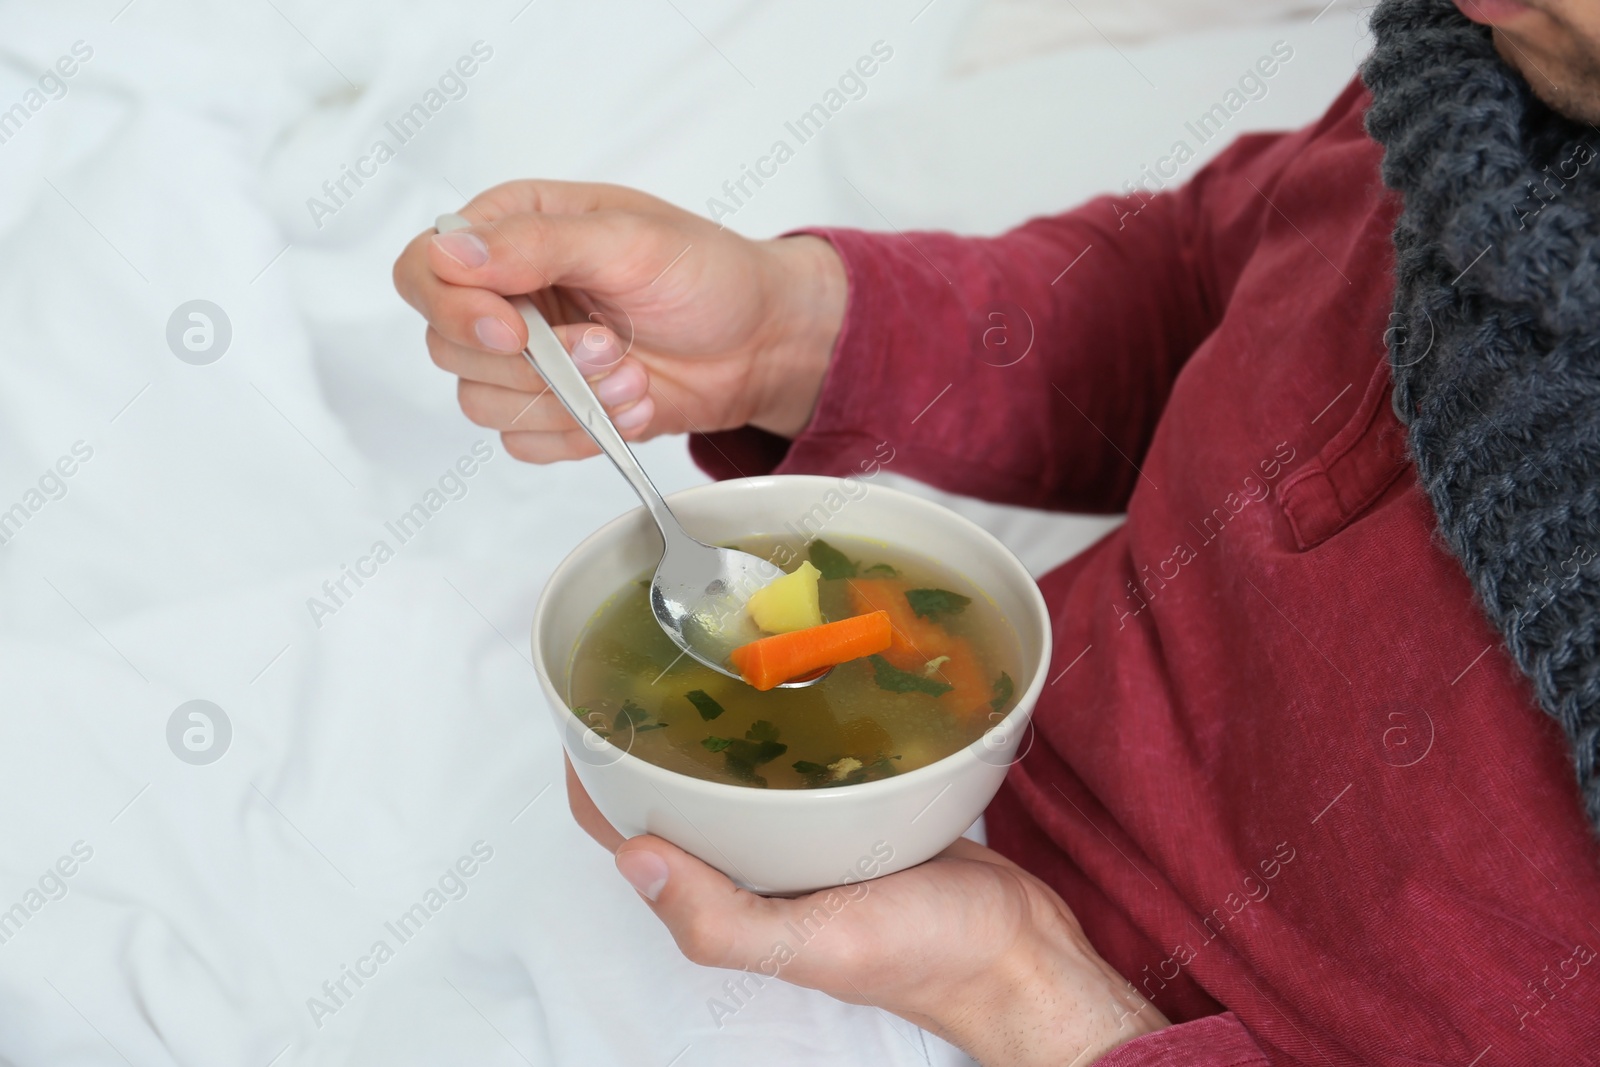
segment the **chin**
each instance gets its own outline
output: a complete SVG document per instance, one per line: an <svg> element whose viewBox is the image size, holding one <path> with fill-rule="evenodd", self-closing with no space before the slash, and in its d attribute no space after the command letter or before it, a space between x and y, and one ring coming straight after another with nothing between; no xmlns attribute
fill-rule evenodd
<svg viewBox="0 0 1600 1067"><path fill-rule="evenodd" d="M1600 123L1600 57L1582 50L1553 54L1527 41L1515 39L1502 28L1497 28L1495 34L1496 47L1502 58L1521 73L1537 97L1556 111L1570 118L1587 123Z"/></svg>

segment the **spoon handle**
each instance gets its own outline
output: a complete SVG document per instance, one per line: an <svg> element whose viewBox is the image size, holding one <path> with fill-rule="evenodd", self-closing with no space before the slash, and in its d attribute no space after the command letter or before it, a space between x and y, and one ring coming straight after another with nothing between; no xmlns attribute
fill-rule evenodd
<svg viewBox="0 0 1600 1067"><path fill-rule="evenodd" d="M522 354L542 376L550 389L631 485L668 541L687 537L647 474L610 419L602 405L565 348L533 302L524 296L515 296L509 301L521 316L528 330L529 341ZM452 213L439 216L435 224L439 232L444 233L472 225L465 217Z"/></svg>
<svg viewBox="0 0 1600 1067"><path fill-rule="evenodd" d="M646 472L618 431L581 372L535 305L528 298L518 296L510 301L522 316L529 332L529 343L523 354L547 382L551 390L628 481L666 535L684 533Z"/></svg>

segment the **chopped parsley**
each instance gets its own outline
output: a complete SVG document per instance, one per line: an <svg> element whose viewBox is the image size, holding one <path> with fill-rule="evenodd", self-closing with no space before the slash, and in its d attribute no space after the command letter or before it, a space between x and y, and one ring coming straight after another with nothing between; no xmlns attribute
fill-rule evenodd
<svg viewBox="0 0 1600 1067"><path fill-rule="evenodd" d="M993 684L994 697L989 703L995 713L1000 713L1004 707L1011 699L1014 693L1014 684L1008 673L1002 672Z"/></svg>
<svg viewBox="0 0 1600 1067"><path fill-rule="evenodd" d="M613 719L612 733L621 734L626 730L630 730L635 734L665 728L668 723L658 721L654 722L649 721L655 716L630 699L625 701Z"/></svg>
<svg viewBox="0 0 1600 1067"><path fill-rule="evenodd" d="M918 616L937 621L941 616L960 613L971 602L971 598L947 590L935 588L907 590L905 596L913 611Z"/></svg>
<svg viewBox="0 0 1600 1067"><path fill-rule="evenodd" d="M777 741L778 728L766 720L759 720L750 727L743 738L706 737L701 743L708 751L723 753L729 771L750 784L766 787L766 780L756 772L756 768L784 754L788 749L787 745Z"/></svg>
<svg viewBox="0 0 1600 1067"><path fill-rule="evenodd" d="M857 576L857 564L825 541L818 539L811 543L808 550L809 561L819 570L822 579L845 579Z"/></svg>
<svg viewBox="0 0 1600 1067"><path fill-rule="evenodd" d="M689 691L685 694L687 699L697 710L703 720L708 721L715 719L722 714L725 710L720 703L703 690L697 689Z"/></svg>
<svg viewBox="0 0 1600 1067"><path fill-rule="evenodd" d="M874 679L879 688L891 692L903 693L918 692L937 697L954 689L952 685L897 668L881 656L876 654L868 657L874 669Z"/></svg>

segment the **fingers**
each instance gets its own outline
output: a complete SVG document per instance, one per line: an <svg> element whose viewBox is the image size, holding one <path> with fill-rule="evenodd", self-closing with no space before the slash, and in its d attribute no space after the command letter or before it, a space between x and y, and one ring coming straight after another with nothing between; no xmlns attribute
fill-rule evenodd
<svg viewBox="0 0 1600 1067"><path fill-rule="evenodd" d="M537 464L580 458L599 452L520 354L527 342L527 327L506 296L528 293L550 322L579 318L591 306L557 285L604 295L644 287L660 274L663 249L668 263L681 253L679 227L652 223L649 217L684 216L681 211L636 190L591 183L523 181L495 187L473 199L461 212L474 226L444 235L430 231L415 237L394 266L396 290L428 320L427 345L435 364L460 377L459 405L474 423L499 430L508 455ZM610 330L582 322L555 327L625 439L650 437L658 415L644 363L630 358Z"/></svg>
<svg viewBox="0 0 1600 1067"><path fill-rule="evenodd" d="M614 853L625 839L599 811L578 778L569 758L564 757L566 784L570 807L578 824L603 847Z"/></svg>
<svg viewBox="0 0 1600 1067"><path fill-rule="evenodd" d="M557 285L604 290L618 288L629 263L640 260L636 249L629 247L634 227L618 214L604 211L578 215L516 214L482 225L430 237L426 263L438 278L453 285L476 287L503 294L529 293Z"/></svg>
<svg viewBox="0 0 1600 1067"><path fill-rule="evenodd" d="M564 433L507 431L501 434L502 448L513 458L526 463L542 465L586 458L600 454L599 448L587 434L579 429Z"/></svg>
<svg viewBox="0 0 1600 1067"><path fill-rule="evenodd" d="M477 226L512 215L536 212L559 214L579 214L610 208L643 211L660 209L664 203L650 195L628 187L603 183L573 182L538 179L510 181L486 190L471 199L459 212Z"/></svg>
<svg viewBox="0 0 1600 1067"><path fill-rule="evenodd" d="M530 393L542 392L546 386L544 380L519 349L514 353L490 353L476 347L459 344L446 337L436 329L428 327L426 342L432 361L442 369L464 379ZM553 331L592 384L618 369L628 352L627 344L606 328L584 322L553 326ZM618 396L618 407L624 401Z"/></svg>
<svg viewBox="0 0 1600 1067"><path fill-rule="evenodd" d="M469 419L478 425L502 431L502 440L509 455L528 462L545 463L597 454L598 450L547 387L542 377L522 355L500 356L475 351L452 343L430 329L428 340L430 353L439 366L462 377L458 387L458 402ZM604 327L572 323L555 330L624 438L638 440L647 434L656 412L647 371L639 360L624 356L622 342Z"/></svg>
<svg viewBox="0 0 1600 1067"><path fill-rule="evenodd" d="M564 432L538 432L506 431L501 434L502 445L508 454L521 461L537 464L544 464L585 458L599 454L599 449L587 433L580 429ZM643 421L639 427L618 427L624 440L643 440L651 435L651 423L655 420L656 412L653 400L647 396L632 408L618 416L618 423L635 419Z"/></svg>
<svg viewBox="0 0 1600 1067"><path fill-rule="evenodd" d="M423 234L414 239L397 261L393 273L395 287L403 299L420 312L437 332L452 343L485 352L514 355L526 344L526 328L520 316L505 297L486 289L450 284L440 279L429 264L429 244L435 235Z"/></svg>
<svg viewBox="0 0 1600 1067"><path fill-rule="evenodd" d="M590 183L523 181L498 186L476 197L461 212L474 226L444 235L430 230L413 239L394 265L394 282L399 293L449 341L488 352L517 352L526 341L520 318L502 296L538 292L558 284L606 292L649 282L659 267L652 245L673 244L672 256L681 240L671 226L641 224L646 214L683 216L682 212L633 189Z"/></svg>
<svg viewBox="0 0 1600 1067"><path fill-rule="evenodd" d="M533 393L465 380L458 384L458 402L469 420L480 426L503 431L558 433L576 430L577 426L556 397L542 388ZM628 360L615 371L591 384L618 429L624 433L644 428L654 413L653 403L647 403L648 378L638 361Z"/></svg>

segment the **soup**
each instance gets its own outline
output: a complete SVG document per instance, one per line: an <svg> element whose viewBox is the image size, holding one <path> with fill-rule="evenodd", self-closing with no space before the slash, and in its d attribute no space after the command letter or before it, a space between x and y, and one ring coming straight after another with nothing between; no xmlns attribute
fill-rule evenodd
<svg viewBox="0 0 1600 1067"><path fill-rule="evenodd" d="M948 568L902 550L861 539L816 540L803 547L775 538L750 538L732 546L770 559L792 573L805 559L820 572L816 587L823 621L832 622L884 610L893 624L890 648L839 665L809 688L759 690L704 666L682 652L659 626L648 607L649 574L631 581L600 609L579 640L571 662L568 705L579 719L617 746L661 767L708 780L756 787L826 788L876 780L925 766L970 745L1012 708L1020 653L1014 633L990 598Z"/></svg>

